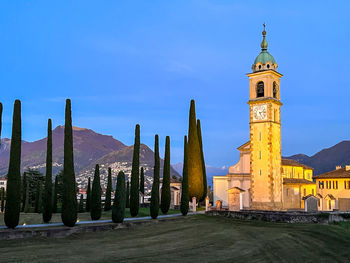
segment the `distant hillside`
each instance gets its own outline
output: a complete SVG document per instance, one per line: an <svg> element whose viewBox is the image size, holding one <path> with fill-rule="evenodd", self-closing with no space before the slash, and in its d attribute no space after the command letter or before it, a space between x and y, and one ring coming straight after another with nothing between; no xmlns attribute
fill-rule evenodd
<svg viewBox="0 0 350 263"><path fill-rule="evenodd" d="M316 175L324 173L329 171L334 170L337 165L345 166L350 164L350 141L343 141L329 148L324 149L312 156L311 157L303 154L298 154L291 156L285 158L294 160L299 162L310 166L314 168L314 174Z"/></svg>

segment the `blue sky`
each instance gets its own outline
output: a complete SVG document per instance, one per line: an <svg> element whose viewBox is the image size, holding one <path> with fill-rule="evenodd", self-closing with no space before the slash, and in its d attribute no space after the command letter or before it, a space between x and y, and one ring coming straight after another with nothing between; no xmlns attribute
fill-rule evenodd
<svg viewBox="0 0 350 263"><path fill-rule="evenodd" d="M282 118L282 155L289 155L298 153L313 154L342 140L350 139L349 79L350 5L348 1L163 1L9 1L1 3L0 16L0 100L4 105L4 119L3 136L9 138L11 131L11 119L13 103L17 97L22 100L23 139L31 141L45 137L47 118L52 118L54 127L64 123L65 98L72 98L73 125L92 129L99 133L111 135L129 145L133 143L134 128L136 123L141 124L141 141L153 148L154 133L160 134L163 149L166 134L171 136L172 163L182 161L183 135L187 133L189 104L192 97L196 102L197 117L201 119L206 163L213 166L232 165L238 158L236 147L249 140L248 107L248 79L245 74L251 71L251 65L260 51L262 23L266 21L269 50L279 65L278 71L284 75L281 82Z"/></svg>

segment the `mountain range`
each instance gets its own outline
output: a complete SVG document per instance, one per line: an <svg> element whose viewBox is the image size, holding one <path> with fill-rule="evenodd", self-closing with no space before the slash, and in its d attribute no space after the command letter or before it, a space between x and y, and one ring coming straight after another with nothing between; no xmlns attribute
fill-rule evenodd
<svg viewBox="0 0 350 263"><path fill-rule="evenodd" d="M76 178L79 187L85 187L89 176L93 176L95 165L97 162L100 166L102 187L104 187L105 178L107 175L107 168L111 166L113 173L114 180L120 170L124 171L127 177L130 177L133 152L133 146L128 146L111 136L99 134L90 129L73 127L74 158ZM44 138L33 142L22 141L21 168L22 172L29 168L38 170L45 174L46 160L46 145L47 139ZM63 169L63 154L64 126L58 126L52 131L53 151L53 174L56 174ZM152 182L154 161L154 153L147 145L141 144L140 149L140 166L144 166L145 171L146 190ZM0 153L0 177L5 176L8 169L10 145L10 139L5 138L1 140ZM171 166L171 176L180 176ZM161 168L162 170L163 160L161 160Z"/></svg>

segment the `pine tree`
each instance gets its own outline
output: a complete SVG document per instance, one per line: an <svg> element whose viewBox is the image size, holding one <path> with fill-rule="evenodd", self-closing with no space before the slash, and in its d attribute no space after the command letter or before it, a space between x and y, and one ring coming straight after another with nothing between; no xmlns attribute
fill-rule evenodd
<svg viewBox="0 0 350 263"><path fill-rule="evenodd" d="M201 129L201 124L199 119L197 119L197 129L199 142L200 146L201 154L201 159L203 174L203 195L201 199L199 200L200 202L204 201L207 195L207 180L205 164L203 148L202 138Z"/></svg>
<svg viewBox="0 0 350 263"><path fill-rule="evenodd" d="M21 212L24 212L25 207L26 203L27 199L26 201L27 193L27 178L26 180L27 174L25 173L23 174L22 187L22 205Z"/></svg>
<svg viewBox="0 0 350 263"><path fill-rule="evenodd" d="M130 185L128 180L127 182L126 197L126 208L130 208Z"/></svg>
<svg viewBox="0 0 350 263"><path fill-rule="evenodd" d="M162 213L165 214L167 213L170 207L171 198L170 185L170 137L166 135L165 153L163 171L163 178L161 194L161 205L160 205Z"/></svg>
<svg viewBox="0 0 350 263"><path fill-rule="evenodd" d="M79 213L83 213L84 211L84 205L83 194L80 195L79 206Z"/></svg>
<svg viewBox="0 0 350 263"><path fill-rule="evenodd" d="M89 176L88 181L87 191L86 206L86 212L90 212L91 208L91 179Z"/></svg>
<svg viewBox="0 0 350 263"><path fill-rule="evenodd" d="M106 192L105 204L104 211L108 211L111 210L111 201L112 185L112 178L111 169L109 166L108 171L108 176Z"/></svg>
<svg viewBox="0 0 350 263"><path fill-rule="evenodd" d="M117 179L116 189L115 193L115 197L112 210L112 219L114 223L122 223L124 219L125 215L126 200L125 185L125 176L124 174L121 170L118 174Z"/></svg>
<svg viewBox="0 0 350 263"><path fill-rule="evenodd" d="M20 172L21 162L21 102L17 99L14 104L13 120L12 129L12 133L10 151L10 158L9 163L7 187L6 196L6 203L4 219L5 223L8 228L14 228L18 225L19 221L21 200L21 192L18 190L21 189L21 176Z"/></svg>
<svg viewBox="0 0 350 263"><path fill-rule="evenodd" d="M90 213L92 221L93 220L99 220L101 216L102 211L101 200L101 190L100 179L99 166L100 165L96 164L94 177L92 185L91 200L91 209Z"/></svg>
<svg viewBox="0 0 350 263"><path fill-rule="evenodd" d="M139 163L140 141L140 127L137 123L135 130L135 139L133 155L132 167L131 176L130 198L130 213L132 217L133 217L137 216L139 209Z"/></svg>
<svg viewBox="0 0 350 263"><path fill-rule="evenodd" d="M145 190L144 185L144 169L145 168L141 167L140 182L140 192L142 195L142 205L144 202L144 191L145 193L144 188Z"/></svg>
<svg viewBox="0 0 350 263"><path fill-rule="evenodd" d="M191 100L189 119L188 142L187 146L188 162L188 174L189 194L189 198L197 197L196 198L198 202L203 196L204 191L203 186L204 185L203 180L203 169L201 151L198 135L196 122L195 105L194 100Z"/></svg>
<svg viewBox="0 0 350 263"><path fill-rule="evenodd" d="M43 197L43 221L46 223L50 222L50 221L52 217L52 122L50 118L48 121L48 129L47 144L46 165L45 191Z"/></svg>
<svg viewBox="0 0 350 263"><path fill-rule="evenodd" d="M72 129L71 108L71 101L67 98L66 103L65 119L64 138L64 158L63 181L63 192L62 211L61 215L62 221L66 226L73 227L77 220L77 208L76 187L74 167L73 146L73 133Z"/></svg>
<svg viewBox="0 0 350 263"><path fill-rule="evenodd" d="M58 178L56 175L55 180L53 195L53 205L52 209L53 213L57 213L58 197Z"/></svg>
<svg viewBox="0 0 350 263"><path fill-rule="evenodd" d="M152 188L151 192L150 213L152 218L155 219L158 217L159 211L159 183L160 167L159 146L159 137L156 133L155 137L154 156L154 174Z"/></svg>
<svg viewBox="0 0 350 263"><path fill-rule="evenodd" d="M183 170L182 187L181 200L181 204L180 208L181 212L184 216L187 215L187 214L189 210L189 202L188 183L188 162L187 143L187 136L184 136L184 153Z"/></svg>

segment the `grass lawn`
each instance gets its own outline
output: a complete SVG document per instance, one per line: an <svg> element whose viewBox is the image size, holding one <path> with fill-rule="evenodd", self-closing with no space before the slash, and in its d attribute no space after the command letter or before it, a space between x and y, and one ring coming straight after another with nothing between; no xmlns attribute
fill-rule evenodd
<svg viewBox="0 0 350 263"><path fill-rule="evenodd" d="M21 225L25 222L27 224L38 224L43 223L42 220L42 214L34 213L21 213L20 218L19 224ZM148 208L141 208L140 206L138 217L150 216L150 209ZM90 213L79 213L77 218L81 221L86 221L91 220ZM60 213L56 213L58 214L53 214L53 216L51 222L62 222ZM101 219L111 219L111 211L106 211L108 212L103 211L102 214ZM4 225L4 213L0 213L0 225ZM169 214L173 214L180 213L180 211L178 210L170 209L168 213ZM131 217L129 209L127 207L126 212L126 217ZM161 211L159 209L159 215L162 215Z"/></svg>
<svg viewBox="0 0 350 263"><path fill-rule="evenodd" d="M273 223L253 221L241 221L218 217L211 217L204 215L197 215L152 224L136 225L130 228L102 232L74 234L64 238L40 238L0 241L0 262L193 262L307 262L349 262L350 254L350 224L332 225Z"/></svg>

